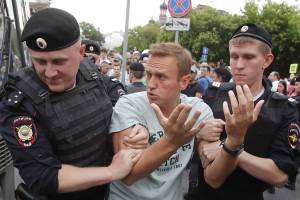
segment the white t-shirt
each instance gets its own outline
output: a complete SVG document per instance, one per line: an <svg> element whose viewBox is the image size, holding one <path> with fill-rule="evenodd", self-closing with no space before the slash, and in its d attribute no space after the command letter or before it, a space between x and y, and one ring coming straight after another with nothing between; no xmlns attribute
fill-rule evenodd
<svg viewBox="0 0 300 200"><path fill-rule="evenodd" d="M186 191L183 190L184 186L183 172L189 161L192 155L194 146L194 139L188 143L179 148L169 159L158 168L146 177L139 180L130 186L127 186L120 181L113 182L110 186L110 193L109 200L182 200L183 196ZM147 97L146 91L122 96L118 101L114 109L110 130L111 133L120 131L130 127L136 124L141 124L147 128L149 133L149 143L152 144L160 139L164 134L164 130L160 125ZM198 125L201 121L213 118L212 112L208 105L204 103L201 99L193 97L188 97L182 94L181 95L181 103L192 104L192 110L189 116L190 118L196 110L201 110L201 115L198 120L196 125Z"/></svg>

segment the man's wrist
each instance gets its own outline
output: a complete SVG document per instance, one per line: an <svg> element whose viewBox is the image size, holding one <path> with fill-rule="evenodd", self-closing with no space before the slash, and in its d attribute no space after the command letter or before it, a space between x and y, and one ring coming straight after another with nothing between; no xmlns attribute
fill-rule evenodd
<svg viewBox="0 0 300 200"><path fill-rule="evenodd" d="M234 145L231 144L229 139L228 141L227 139L225 140L223 140L220 145L221 145L224 151L230 155L236 157L234 156L238 156L244 149L244 144Z"/></svg>
<svg viewBox="0 0 300 200"><path fill-rule="evenodd" d="M163 142L164 146L170 150L168 151L172 151L176 152L177 150L180 146L179 146L174 143L165 135L165 136L160 139L161 140L163 140L160 142Z"/></svg>

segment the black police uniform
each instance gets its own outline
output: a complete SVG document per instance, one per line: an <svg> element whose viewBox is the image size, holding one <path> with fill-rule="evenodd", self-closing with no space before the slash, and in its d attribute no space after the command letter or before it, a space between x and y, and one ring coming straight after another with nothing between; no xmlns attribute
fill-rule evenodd
<svg viewBox="0 0 300 200"><path fill-rule="evenodd" d="M266 79L264 79L263 83L265 90L262 96L255 101L255 105L260 99L265 101L258 118L256 122L250 126L247 132L244 145L245 151L253 155L265 158L271 158L282 171L291 176L297 173L297 166L295 162L295 157L291 151L292 147L289 143L289 133L291 130L293 124L297 123L297 112L295 112L295 105L288 100L286 96L276 93L272 93ZM225 200L229 199L233 200L237 200L241 199L246 200L258 200L263 199L263 192L268 186L268 184L250 175L238 167L226 180L219 189L214 189L208 185L205 181L203 173L203 169L201 166L199 174L199 181L197 190L192 195L192 199L213 200ZM235 83L225 83L218 87L212 87L208 89L210 95L204 97L204 101L209 105L213 111L215 118L220 118L224 120L224 115L222 105L224 100L225 101L229 102L228 90L235 90ZM226 133L223 132L220 139L226 138Z"/></svg>
<svg viewBox="0 0 300 200"><path fill-rule="evenodd" d="M107 185L99 186L81 191L69 193L58 193L58 172L62 164L68 164L80 167L99 166L108 166L113 156L111 138L109 132L109 128L112 111L112 106L117 100L120 94L124 94L122 86L106 77L101 77L95 66L85 60L80 64L76 79L76 84L73 89L60 93L49 92L47 85L40 80L33 67L23 68L14 74L10 74L8 80L1 94L0 111L0 132L5 140L14 160L14 166L18 168L21 176L34 196L45 196L49 199L79 200L88 199L102 200L107 194ZM41 52L53 51L69 47L78 41L80 32L78 24L75 18L67 12L54 8L50 8L35 13L26 25L22 34L22 38L30 49Z"/></svg>
<svg viewBox="0 0 300 200"><path fill-rule="evenodd" d="M278 168L291 177L297 173L298 167L295 161L297 157L293 152L299 141L299 126L297 125L298 119L296 106L293 101L289 101L287 96L271 92L271 83L264 77L262 81L264 92L254 103L255 104L261 100L265 100L257 120L248 128L244 142L244 150L249 153L255 156L272 159ZM269 185L245 172L245 171L238 167L230 174L222 185L218 189L214 189L208 185L205 181L202 167L200 167L198 183L198 187L192 194L191 199L214 200L262 200L264 191ZM235 83L224 83L218 86L210 87L203 99L209 105L213 112L215 118L219 118L224 120L223 103L226 100L230 105L230 100L227 92L231 90L235 92ZM271 35L263 29L253 24L244 24L235 31L232 38L243 36L254 38L263 42L271 47ZM225 129L220 138L222 141L226 136Z"/></svg>

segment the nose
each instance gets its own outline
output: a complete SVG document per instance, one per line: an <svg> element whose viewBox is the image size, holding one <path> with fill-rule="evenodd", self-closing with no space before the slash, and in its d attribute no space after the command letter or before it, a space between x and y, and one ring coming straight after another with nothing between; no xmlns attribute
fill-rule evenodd
<svg viewBox="0 0 300 200"><path fill-rule="evenodd" d="M50 78L49 79L53 78L57 75L57 71L51 64L47 64L45 71L45 74L46 78Z"/></svg>
<svg viewBox="0 0 300 200"><path fill-rule="evenodd" d="M236 63L235 68L239 70L242 70L244 67L243 59L242 58L238 58L240 59L237 59Z"/></svg>

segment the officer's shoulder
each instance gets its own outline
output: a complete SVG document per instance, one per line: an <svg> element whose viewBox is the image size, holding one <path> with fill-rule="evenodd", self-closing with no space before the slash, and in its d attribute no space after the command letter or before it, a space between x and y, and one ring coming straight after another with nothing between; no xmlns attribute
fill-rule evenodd
<svg viewBox="0 0 300 200"><path fill-rule="evenodd" d="M220 90L226 91L233 90L235 87L235 83L233 82L225 82L220 85Z"/></svg>
<svg viewBox="0 0 300 200"><path fill-rule="evenodd" d="M20 105L23 101L25 97L23 93L19 90L8 90L7 92L6 90L4 95L3 93L2 102L6 105L12 107L19 107Z"/></svg>
<svg viewBox="0 0 300 200"><path fill-rule="evenodd" d="M278 92L274 92L271 94L271 98L274 100L282 101L286 101L289 100L290 101L288 96L285 95Z"/></svg>
<svg viewBox="0 0 300 200"><path fill-rule="evenodd" d="M278 92L274 92L271 94L271 98L273 101L284 102L282 103L287 102L288 104L289 105L295 106L297 103L297 101L296 100L285 95Z"/></svg>

